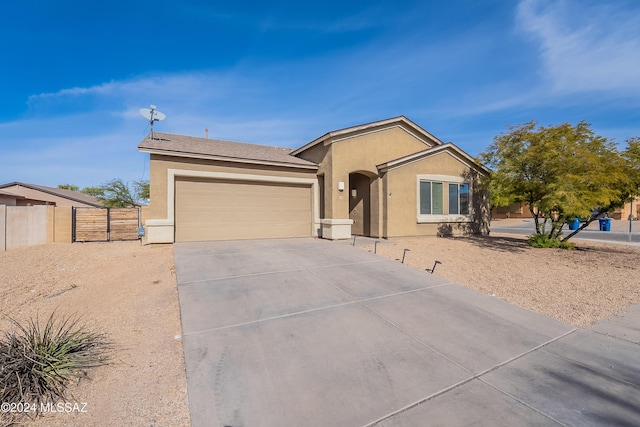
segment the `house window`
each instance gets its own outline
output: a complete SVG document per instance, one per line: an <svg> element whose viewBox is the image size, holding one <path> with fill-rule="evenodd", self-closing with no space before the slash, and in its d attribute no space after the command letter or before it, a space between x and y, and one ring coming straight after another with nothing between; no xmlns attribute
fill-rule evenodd
<svg viewBox="0 0 640 427"><path fill-rule="evenodd" d="M459 222L468 222L472 220L470 214L471 206L470 184L464 181L464 177L456 176L430 174L417 175L417 223Z"/></svg>
<svg viewBox="0 0 640 427"><path fill-rule="evenodd" d="M457 183L449 183L449 214L469 215L469 185L466 183L459 184Z"/></svg>
<svg viewBox="0 0 640 427"><path fill-rule="evenodd" d="M441 182L420 181L420 215L443 215L443 183Z"/></svg>

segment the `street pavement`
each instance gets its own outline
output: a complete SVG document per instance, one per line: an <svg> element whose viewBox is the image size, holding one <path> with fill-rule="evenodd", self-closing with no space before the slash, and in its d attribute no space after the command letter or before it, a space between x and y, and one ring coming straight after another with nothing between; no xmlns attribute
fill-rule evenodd
<svg viewBox="0 0 640 427"><path fill-rule="evenodd" d="M640 245L640 221L633 221L631 224L631 234L628 220L615 220L611 219L611 231L608 232L599 230L599 221L594 221L586 228L571 238L571 240L585 240L600 241L618 244L625 244L635 246ZM528 218L526 219L496 219L492 220L490 229L492 233L527 235L532 235L535 231L535 227L533 219ZM563 230L563 236L566 236L573 232L566 224Z"/></svg>
<svg viewBox="0 0 640 427"><path fill-rule="evenodd" d="M375 255L348 244L308 238L175 244L174 248L192 426L398 426L637 425L640 415L640 304L620 315L585 329L576 328L405 265Z"/></svg>

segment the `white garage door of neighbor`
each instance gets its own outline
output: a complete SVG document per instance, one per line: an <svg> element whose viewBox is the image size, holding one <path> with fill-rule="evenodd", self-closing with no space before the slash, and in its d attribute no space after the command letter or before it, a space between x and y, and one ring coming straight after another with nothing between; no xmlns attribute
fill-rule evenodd
<svg viewBox="0 0 640 427"><path fill-rule="evenodd" d="M175 184L175 242L221 240L298 237L307 237L311 235L312 213L312 193L311 186L274 183L186 178L177 177Z"/></svg>

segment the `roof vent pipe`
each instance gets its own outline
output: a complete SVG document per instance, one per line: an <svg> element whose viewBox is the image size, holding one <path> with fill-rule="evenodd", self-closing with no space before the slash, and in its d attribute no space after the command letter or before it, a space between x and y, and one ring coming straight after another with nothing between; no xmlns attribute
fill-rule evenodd
<svg viewBox="0 0 640 427"><path fill-rule="evenodd" d="M205 138L207 139L209 138L208 133L208 128L205 128Z"/></svg>

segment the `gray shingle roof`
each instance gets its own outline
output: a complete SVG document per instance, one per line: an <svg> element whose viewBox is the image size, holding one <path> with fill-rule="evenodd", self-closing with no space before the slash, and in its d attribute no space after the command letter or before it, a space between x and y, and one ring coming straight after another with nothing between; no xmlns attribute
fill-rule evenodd
<svg viewBox="0 0 640 427"><path fill-rule="evenodd" d="M211 157L229 161L256 161L303 167L316 168L317 164L291 155L293 149L279 147L212 139L162 133L154 133L154 139L145 138L137 147L144 151L158 151L162 154L195 157Z"/></svg>

